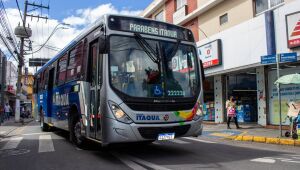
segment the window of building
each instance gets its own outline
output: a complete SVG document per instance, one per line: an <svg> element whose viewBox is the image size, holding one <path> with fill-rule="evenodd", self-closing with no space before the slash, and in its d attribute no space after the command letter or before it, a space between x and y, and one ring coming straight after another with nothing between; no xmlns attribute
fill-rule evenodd
<svg viewBox="0 0 300 170"><path fill-rule="evenodd" d="M57 76L56 80L57 84L61 84L64 83L66 75L67 65L67 54L66 54L61 58L59 59L58 63Z"/></svg>
<svg viewBox="0 0 300 170"><path fill-rule="evenodd" d="M155 20L160 21L164 21L165 20L164 17L164 11L163 10L161 11L156 15L155 16Z"/></svg>
<svg viewBox="0 0 300 170"><path fill-rule="evenodd" d="M283 3L285 1L283 0L255 0L255 10L256 14L258 14L273 8Z"/></svg>
<svg viewBox="0 0 300 170"><path fill-rule="evenodd" d="M67 70L67 81L72 80L79 78L80 78L82 72L82 68L83 48L83 43L81 42L73 49L70 52L69 60Z"/></svg>
<svg viewBox="0 0 300 170"><path fill-rule="evenodd" d="M228 14L227 13L221 16L220 17L220 25L222 25L228 22Z"/></svg>
<svg viewBox="0 0 300 170"><path fill-rule="evenodd" d="M176 6L177 10L186 5L187 5L187 0L177 0L176 2Z"/></svg>

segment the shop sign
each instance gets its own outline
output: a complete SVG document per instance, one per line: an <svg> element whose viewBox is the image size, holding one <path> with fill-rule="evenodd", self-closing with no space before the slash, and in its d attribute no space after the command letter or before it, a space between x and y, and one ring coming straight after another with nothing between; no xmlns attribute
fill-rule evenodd
<svg viewBox="0 0 300 170"><path fill-rule="evenodd" d="M198 46L198 50L199 56L203 63L203 67L206 68L212 67L214 66L221 65L222 63L222 54L221 41L222 40L218 39L214 41L213 41L199 47Z"/></svg>
<svg viewBox="0 0 300 170"><path fill-rule="evenodd" d="M287 38L287 42L288 48L292 48L299 47L300 45L300 11L298 12L286 15Z"/></svg>

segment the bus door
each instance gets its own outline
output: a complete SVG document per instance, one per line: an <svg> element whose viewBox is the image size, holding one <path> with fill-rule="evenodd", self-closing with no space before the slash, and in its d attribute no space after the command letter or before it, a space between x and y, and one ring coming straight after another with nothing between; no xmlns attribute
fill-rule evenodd
<svg viewBox="0 0 300 170"><path fill-rule="evenodd" d="M91 86L90 89L90 137L96 139L101 140L101 123L100 104L100 90L102 74L102 65L101 67L102 61L102 56L99 52L98 47L99 46L98 42L93 42L95 43L90 44L90 61L90 65L89 69Z"/></svg>
<svg viewBox="0 0 300 170"><path fill-rule="evenodd" d="M46 91L47 89L47 111L48 123L51 123L52 107L53 91L54 75L54 68L51 68L48 73L48 78L47 87Z"/></svg>

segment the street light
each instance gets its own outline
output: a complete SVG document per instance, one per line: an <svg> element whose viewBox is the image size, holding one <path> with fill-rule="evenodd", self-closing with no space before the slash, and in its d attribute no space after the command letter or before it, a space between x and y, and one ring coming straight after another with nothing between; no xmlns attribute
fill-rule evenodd
<svg viewBox="0 0 300 170"><path fill-rule="evenodd" d="M58 29L70 29L67 27L59 27L60 25L69 26L70 26L70 24L64 23L58 23L54 28L53 30L47 39L41 46L39 49L31 53L27 53L23 55L30 55L40 51L47 43L54 34Z"/></svg>

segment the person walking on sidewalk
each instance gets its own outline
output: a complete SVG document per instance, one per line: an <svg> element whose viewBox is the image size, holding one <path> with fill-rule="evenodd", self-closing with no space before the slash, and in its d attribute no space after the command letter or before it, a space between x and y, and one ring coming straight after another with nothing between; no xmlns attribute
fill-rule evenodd
<svg viewBox="0 0 300 170"><path fill-rule="evenodd" d="M11 108L9 104L7 102L4 108L6 120L9 120L10 116Z"/></svg>
<svg viewBox="0 0 300 170"><path fill-rule="evenodd" d="M231 118L233 118L237 129L239 129L240 128L237 121L236 108L236 104L234 100L232 99L234 99L233 96L230 96L229 100L226 101L227 117L227 129L232 129L230 128L230 124Z"/></svg>

